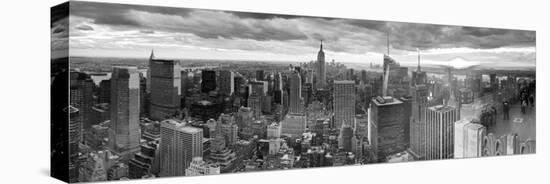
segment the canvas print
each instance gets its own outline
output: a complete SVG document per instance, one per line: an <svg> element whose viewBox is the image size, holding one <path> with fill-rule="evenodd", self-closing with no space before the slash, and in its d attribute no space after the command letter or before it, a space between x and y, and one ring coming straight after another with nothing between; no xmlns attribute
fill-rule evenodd
<svg viewBox="0 0 550 184"><path fill-rule="evenodd" d="M293 169L468 158L536 153L536 31L340 18L329 17L244 12L72 1L51 8L51 108L52 176L67 182L88 182L182 176L194 176Z"/></svg>

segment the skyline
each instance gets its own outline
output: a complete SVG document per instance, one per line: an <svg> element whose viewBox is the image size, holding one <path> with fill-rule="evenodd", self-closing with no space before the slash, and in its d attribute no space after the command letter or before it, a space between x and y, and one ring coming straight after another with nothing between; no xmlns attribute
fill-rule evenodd
<svg viewBox="0 0 550 184"><path fill-rule="evenodd" d="M367 63L382 64L382 54L386 52L388 31L390 35L390 55L405 66L412 66L417 64L417 47L421 52L422 64L446 65L460 61L468 66L474 65L491 66L495 64L505 67L534 67L536 58L535 31L467 27L364 20L255 13L215 10L129 5L82 2L71 3L70 17L56 22L71 22L69 28L57 27L55 22L52 26L52 40L58 35L69 35L70 56L105 57L124 57L147 58L152 48L160 58L248 60L265 61L289 61L302 62L315 60L316 54L323 39L327 62L333 61L348 63ZM52 43L53 49L58 47Z"/></svg>

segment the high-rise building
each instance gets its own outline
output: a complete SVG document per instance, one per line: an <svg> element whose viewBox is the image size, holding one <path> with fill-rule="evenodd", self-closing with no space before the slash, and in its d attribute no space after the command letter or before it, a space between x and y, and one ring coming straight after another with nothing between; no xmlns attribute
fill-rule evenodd
<svg viewBox="0 0 550 184"><path fill-rule="evenodd" d="M411 84L410 89L412 99L410 123L410 142L409 140L412 155L418 160L423 158L425 155L425 151L424 147L426 142L425 137L426 110L428 106L428 86L426 72L421 71L420 62L420 56L419 54L418 63L419 61L417 70L412 72Z"/></svg>
<svg viewBox="0 0 550 184"><path fill-rule="evenodd" d="M154 51L152 50L149 58L148 65L149 69L148 67L147 76L146 87L146 91L147 93L151 93L151 76L152 70L151 68L153 60L155 56L154 55Z"/></svg>
<svg viewBox="0 0 550 184"><path fill-rule="evenodd" d="M114 66L111 81L111 98L110 113L111 121L110 146L111 150L117 153L123 157L123 160L128 160L135 152L139 151L140 136L139 117L139 98L140 88L139 74L136 67L124 67Z"/></svg>
<svg viewBox="0 0 550 184"><path fill-rule="evenodd" d="M229 114L221 114L219 118L218 118L216 130L218 135L222 135L223 136L225 140L225 145L230 146L234 145L237 141L238 126L237 125L233 116Z"/></svg>
<svg viewBox="0 0 550 184"><path fill-rule="evenodd" d="M232 95L234 92L234 73L231 71L226 70L222 70L220 71L219 83L220 93L227 95Z"/></svg>
<svg viewBox="0 0 550 184"><path fill-rule="evenodd" d="M201 73L201 80L202 78L201 85L201 92L204 93L208 93L216 89L216 76L215 71L211 70L203 70Z"/></svg>
<svg viewBox="0 0 550 184"><path fill-rule="evenodd" d="M301 136L303 132L304 133L306 126L306 116L298 114L287 114L281 124L282 128L282 134L290 136Z"/></svg>
<svg viewBox="0 0 550 184"><path fill-rule="evenodd" d="M196 157L202 157L203 149L203 133L202 129L189 126L186 126L185 123L181 123L170 119L161 122L161 126L160 165L160 176L184 176L186 168L189 168L192 159Z"/></svg>
<svg viewBox="0 0 550 184"><path fill-rule="evenodd" d="M334 124L333 128L340 129L343 123L347 123L350 124L354 122L355 112L355 81L334 81L333 93L334 97L333 98Z"/></svg>
<svg viewBox="0 0 550 184"><path fill-rule="evenodd" d="M93 88L95 84L89 75L81 72L70 72L70 105L74 107L79 109L79 117L82 124L81 128L84 130L90 129L93 124L96 124L100 122L92 122L92 108L94 101L93 97L94 95ZM83 140L82 133L80 140Z"/></svg>
<svg viewBox="0 0 550 184"><path fill-rule="evenodd" d="M65 112L69 114L69 129L68 127L69 133L69 163L68 167L69 181L72 182L77 182L79 177L79 165L80 165L78 157L79 149L79 144L82 132L82 123L79 117L79 109L72 106L70 106L65 109Z"/></svg>
<svg viewBox="0 0 550 184"><path fill-rule="evenodd" d="M353 133L354 131L351 125L347 123L343 124L342 123L342 127L340 130L340 135L339 133L340 138L339 143L341 148L346 152L352 152L352 138L354 134Z"/></svg>
<svg viewBox="0 0 550 184"><path fill-rule="evenodd" d="M369 139L377 157L379 160L383 160L388 156L407 150L405 135L406 137L405 131L407 122L405 116L403 102L397 99L390 97L378 97L371 100L371 103L368 116L369 118L369 125L368 129L369 133Z"/></svg>
<svg viewBox="0 0 550 184"><path fill-rule="evenodd" d="M325 59L325 55L323 49L322 41L321 39L320 49L317 56L316 71L316 89L325 88L326 86L326 72Z"/></svg>
<svg viewBox="0 0 550 184"><path fill-rule="evenodd" d="M290 88L289 101L290 102L289 111L291 113L298 114L302 113L303 109L301 89L301 79L300 74L296 71L295 71L291 73L289 80L290 84Z"/></svg>
<svg viewBox="0 0 550 184"><path fill-rule="evenodd" d="M261 115L262 103L261 98L262 100L261 96L254 94L252 94L252 95L248 97L248 107L250 107L252 109L254 116L255 119L259 119Z"/></svg>
<svg viewBox="0 0 550 184"><path fill-rule="evenodd" d="M426 131L424 136L426 137L426 145L425 147L426 151L425 159L428 160L442 159L453 158L454 150L454 123L460 119L460 114L458 109L454 107L450 106L442 105L432 107L428 108L426 115Z"/></svg>
<svg viewBox="0 0 550 184"><path fill-rule="evenodd" d="M220 166L215 164L210 164L203 161L202 157L195 157L190 164L190 166L186 169L185 174L185 176L196 176L209 175L213 175L220 174Z"/></svg>
<svg viewBox="0 0 550 184"><path fill-rule="evenodd" d="M150 115L151 119L156 120L162 120L167 119L173 117L177 113L180 106L181 84L181 71L179 61L171 60L167 60L153 59L150 61L151 81L151 94Z"/></svg>
<svg viewBox="0 0 550 184"><path fill-rule="evenodd" d="M262 70L257 70L256 73L256 80L259 81L263 81L264 79L264 71Z"/></svg>
<svg viewBox="0 0 550 184"><path fill-rule="evenodd" d="M282 126L278 123L273 123L267 126L267 138L270 139L276 138L280 138L282 130L281 127Z"/></svg>
<svg viewBox="0 0 550 184"><path fill-rule="evenodd" d="M454 158L464 158L481 157L483 152L483 141L486 134L486 129L482 124L477 123L470 119L464 119L457 121L454 125Z"/></svg>

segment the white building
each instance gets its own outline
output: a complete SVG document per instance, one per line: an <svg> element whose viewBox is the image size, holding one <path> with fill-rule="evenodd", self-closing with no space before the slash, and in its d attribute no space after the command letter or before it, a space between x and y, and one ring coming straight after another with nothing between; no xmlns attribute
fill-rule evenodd
<svg viewBox="0 0 550 184"><path fill-rule="evenodd" d="M202 129L191 127L177 121L169 119L161 122L160 161L160 176L181 176L185 175L185 171L189 166L194 157L202 157L203 149L203 145L202 141L203 135Z"/></svg>
<svg viewBox="0 0 550 184"><path fill-rule="evenodd" d="M280 138L282 130L281 125L277 123L271 123L267 128L267 138L269 139L276 138Z"/></svg>
<svg viewBox="0 0 550 184"><path fill-rule="evenodd" d="M218 165L206 163L206 162L202 160L202 157L194 157L192 161L189 166L186 170L185 172L185 176L194 176L211 175L215 175L220 174L220 168Z"/></svg>
<svg viewBox="0 0 550 184"><path fill-rule="evenodd" d="M482 125L474 122L470 119L463 119L456 122L454 126L454 158L462 158L481 157L483 149L483 140L486 133L486 128Z"/></svg>

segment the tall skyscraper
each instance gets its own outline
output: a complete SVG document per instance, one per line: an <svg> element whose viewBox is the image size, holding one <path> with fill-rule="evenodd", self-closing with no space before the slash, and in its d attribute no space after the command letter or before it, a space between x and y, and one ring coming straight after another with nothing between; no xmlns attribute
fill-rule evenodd
<svg viewBox="0 0 550 184"><path fill-rule="evenodd" d="M343 123L351 124L354 122L355 112L355 81L334 81L333 93L334 97L333 96L334 103L333 101L334 121L334 128L340 129Z"/></svg>
<svg viewBox="0 0 550 184"><path fill-rule="evenodd" d="M154 57L154 52L152 49L151 52L149 59L148 66L149 67L147 72L146 91L147 93L151 93L151 76L152 70L151 68L153 60L155 56Z"/></svg>
<svg viewBox="0 0 550 184"><path fill-rule="evenodd" d="M231 71L225 70L221 70L220 73L219 81L220 87L219 85L220 91L220 93L227 95L232 95L234 92L234 73Z"/></svg>
<svg viewBox="0 0 550 184"><path fill-rule="evenodd" d="M79 114L80 122L82 123L81 127L84 131L90 129L93 124L100 123L98 122L92 122L93 118L92 117L92 108L94 101L93 97L94 95L93 88L95 84L93 82L91 78L88 74L80 72L70 72L70 105L74 107L79 109ZM80 140L83 140L82 134L81 136Z"/></svg>
<svg viewBox="0 0 550 184"><path fill-rule="evenodd" d="M250 107L252 109L254 116L255 119L259 119L261 115L262 104L261 101L261 96L257 95L252 95L248 97L248 107Z"/></svg>
<svg viewBox="0 0 550 184"><path fill-rule="evenodd" d="M80 163L78 155L79 151L79 142L81 141L82 127L81 119L79 117L79 109L72 106L70 106L63 110L69 114L69 129L68 127L69 133L69 163L68 167L69 181L72 182L77 182L79 177L79 167Z"/></svg>
<svg viewBox="0 0 550 184"><path fill-rule="evenodd" d="M150 63L151 79L151 96L150 113L151 119L156 120L163 120L174 116L177 112L180 107L181 83L181 71L179 61L169 60L151 59Z"/></svg>
<svg viewBox="0 0 550 184"><path fill-rule="evenodd" d="M202 157L203 149L203 145L202 141L203 137L203 133L202 129L189 126L186 126L185 123L181 123L170 119L161 122L161 126L160 165L160 176L184 176L186 168L189 168L192 159L196 157Z"/></svg>
<svg viewBox="0 0 550 184"><path fill-rule="evenodd" d="M204 93L208 93L216 89L216 76L215 71L211 70L203 70L201 74L201 80L202 78L201 85L201 92Z"/></svg>
<svg viewBox="0 0 550 184"><path fill-rule="evenodd" d="M325 59L325 55L323 49L322 41L321 39L320 49L317 56L317 61L316 66L317 64L316 71L316 89L325 88L326 86L326 72Z"/></svg>
<svg viewBox="0 0 550 184"><path fill-rule="evenodd" d="M444 105L440 105L428 108L426 116L426 134L424 135L426 138L426 152L425 159L428 160L442 159L453 158L454 150L454 123L460 119L460 114L458 109L454 107Z"/></svg>
<svg viewBox="0 0 550 184"><path fill-rule="evenodd" d="M478 123L474 122L470 119L463 119L458 121L454 125L454 158L464 158L481 157L483 152L483 141L486 134L486 128L482 125Z"/></svg>
<svg viewBox="0 0 550 184"><path fill-rule="evenodd" d="M420 54L418 57L418 66L417 70L412 72L412 76L410 90L412 98L411 116L410 123L410 146L413 157L418 160L425 156L425 149L420 149L425 147L426 140L425 139L425 126L426 120L425 116L428 105L428 92L427 79L426 72L421 71L420 62Z"/></svg>
<svg viewBox="0 0 550 184"><path fill-rule="evenodd" d="M369 125L368 129L369 133L369 140L379 160L384 160L387 156L407 150L407 145L405 137L406 135L405 131L407 122L405 116L403 102L395 98L389 97L378 97L371 100L371 103L368 116L369 118Z"/></svg>
<svg viewBox="0 0 550 184"><path fill-rule="evenodd" d="M123 160L127 160L130 156L139 151L140 136L139 117L139 98L140 88L139 74L136 67L122 67L114 66L111 78L111 104L110 108L111 116L111 132L110 137L111 149L123 157Z"/></svg>
<svg viewBox="0 0 550 184"><path fill-rule="evenodd" d="M289 102L290 100L289 112L294 114L298 114L302 113L303 109L302 99L301 94L301 77L298 71L293 71L291 74L289 79L290 87Z"/></svg>

